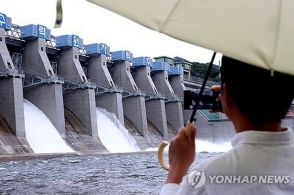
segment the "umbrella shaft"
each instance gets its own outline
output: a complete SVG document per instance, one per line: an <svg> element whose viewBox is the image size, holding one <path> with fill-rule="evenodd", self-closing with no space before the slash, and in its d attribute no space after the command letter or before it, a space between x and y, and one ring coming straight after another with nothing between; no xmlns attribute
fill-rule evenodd
<svg viewBox="0 0 294 195"><path fill-rule="evenodd" d="M198 97L197 97L195 105L193 107L193 111L190 118L189 122L192 123L194 121L196 112L198 107L200 103L200 100L206 85L208 79L211 71L212 69L213 64L216 54L216 52L214 52L208 68L201 87Z"/></svg>

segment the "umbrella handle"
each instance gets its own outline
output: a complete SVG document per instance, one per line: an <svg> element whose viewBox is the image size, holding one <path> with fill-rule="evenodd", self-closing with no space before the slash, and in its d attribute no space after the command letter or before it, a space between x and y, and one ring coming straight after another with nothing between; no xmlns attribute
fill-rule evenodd
<svg viewBox="0 0 294 195"><path fill-rule="evenodd" d="M167 171L171 170L170 169L170 168L169 164L165 161L164 161L163 157L164 149L169 143L166 141L162 141L162 142L159 147L158 152L158 159L161 166L161 167Z"/></svg>
<svg viewBox="0 0 294 195"><path fill-rule="evenodd" d="M167 141L163 141L160 145L158 151L158 159L161 166L161 167L167 171L171 170L170 169L170 165L166 162L165 162L163 157L164 149L169 143ZM185 132L188 137L190 134L190 130L194 123L195 122L188 122L185 128Z"/></svg>

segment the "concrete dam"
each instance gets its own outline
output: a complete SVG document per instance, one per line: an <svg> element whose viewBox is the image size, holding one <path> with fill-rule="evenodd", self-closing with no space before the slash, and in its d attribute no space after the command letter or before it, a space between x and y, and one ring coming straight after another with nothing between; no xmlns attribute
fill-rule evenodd
<svg viewBox="0 0 294 195"><path fill-rule="evenodd" d="M56 149L46 151L50 148L54 148L57 143L63 141L65 146L69 146L73 151L90 152L106 152L111 150L111 143L116 144L120 142L114 136L126 136L127 142L136 143L133 147L141 150L152 147L156 147L162 140L171 138L184 123L181 97L174 92L178 91L182 94L184 89L182 75L182 67L171 67L165 62L153 62L151 58L143 56L134 58L131 52L122 50L110 52L110 47L102 43L83 45L83 40L75 35L64 35L53 37L49 28L41 25L30 25L20 26L12 24L11 18L1 13L0 44L0 81L1 153L52 152L63 152ZM120 129L121 135L115 133L115 131L107 130L110 126L105 125L105 120L109 120L109 124L115 124L114 127ZM169 77L175 77L178 82L172 87L169 81ZM60 137L59 141L50 143L50 139L57 135ZM38 145L50 145L37 152ZM47 131L49 129L54 129L55 133ZM46 138L50 132L52 135ZM99 119L105 117L104 121ZM108 137L104 136L108 133Z"/></svg>
<svg viewBox="0 0 294 195"><path fill-rule="evenodd" d="M69 152L92 153L138 151L158 146L162 139L171 139L189 118L190 111L183 111L183 92L187 87L196 89L200 85L190 80L190 72L182 65L169 63L163 58L154 59L144 56L134 57L131 52L123 50L110 52L110 47L102 43L83 44L83 39L76 35L69 35L53 36L47 27L33 24L23 26L13 25L10 18L4 14L0 14L0 154L31 153L50 153ZM234 134L231 123L227 120L216 122L209 121L205 115L199 112L197 124L199 128L198 137L213 142L223 142L229 140Z"/></svg>

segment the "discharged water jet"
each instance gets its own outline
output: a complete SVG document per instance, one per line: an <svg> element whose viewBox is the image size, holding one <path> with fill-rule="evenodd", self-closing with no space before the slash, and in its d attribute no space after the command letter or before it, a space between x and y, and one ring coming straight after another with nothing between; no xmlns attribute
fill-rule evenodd
<svg viewBox="0 0 294 195"><path fill-rule="evenodd" d="M229 151L232 147L230 142L216 143L215 143L208 141L200 139L197 139L196 142L196 151L199 152L225 152Z"/></svg>
<svg viewBox="0 0 294 195"><path fill-rule="evenodd" d="M114 153L135 152L140 151L140 150L135 139L129 134L128 130L123 127L115 116L114 114L110 113L103 109L97 107L96 110L97 115L98 133L99 137L101 141L108 151Z"/></svg>
<svg viewBox="0 0 294 195"><path fill-rule="evenodd" d="M196 150L197 154L199 152L218 153L221 153L229 151L231 149L232 149L231 143L229 141L221 143L213 143L213 142L201 139L197 139L195 140L196 146ZM149 148L145 150L148 151L156 151L159 149L157 148ZM164 151L167 152L169 147L166 147Z"/></svg>
<svg viewBox="0 0 294 195"><path fill-rule="evenodd" d="M65 153L74 152L65 142L59 134L54 126L44 113L35 106L29 101L25 100L24 103L25 128L26 136L28 142L30 146L35 153Z"/></svg>

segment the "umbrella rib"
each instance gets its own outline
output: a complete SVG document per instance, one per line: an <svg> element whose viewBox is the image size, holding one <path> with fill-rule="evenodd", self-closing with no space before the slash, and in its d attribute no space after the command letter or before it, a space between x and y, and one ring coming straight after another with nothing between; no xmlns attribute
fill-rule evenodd
<svg viewBox="0 0 294 195"><path fill-rule="evenodd" d="M159 32L162 33L162 31L165 27L170 17L174 12L178 5L181 1L182 0L177 0L177 1L166 18L162 24L159 29Z"/></svg>

